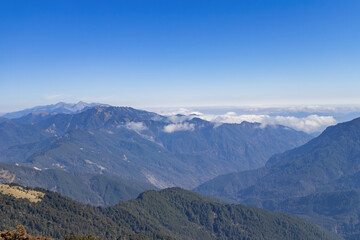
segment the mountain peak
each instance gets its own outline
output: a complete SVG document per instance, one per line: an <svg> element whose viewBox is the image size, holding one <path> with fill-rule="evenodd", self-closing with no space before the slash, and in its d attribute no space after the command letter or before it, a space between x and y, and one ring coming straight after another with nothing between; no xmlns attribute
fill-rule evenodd
<svg viewBox="0 0 360 240"><path fill-rule="evenodd" d="M97 103L86 103L81 101L77 103L76 104L72 103L59 102L55 104L39 106L14 112L8 113L2 116L9 119L13 119L20 118L28 114L35 113L47 112L50 113L61 113L70 114L79 112L95 106L108 106L108 105Z"/></svg>
<svg viewBox="0 0 360 240"><path fill-rule="evenodd" d="M269 159L266 164L267 166L274 165L279 165L286 164L297 159L301 155L308 156L305 158L309 159L311 158L308 157L315 153L319 154L321 152L327 156L331 157L337 154L342 157L337 159L342 161L342 164L340 164L340 169L353 164L349 161L349 156L345 156L342 152L344 152L350 149L357 149L357 146L360 141L360 118L357 118L350 121L327 127L319 136L313 139L304 145L297 148L291 150L283 154L277 155ZM315 157L315 155L312 159L315 161L318 161L324 158Z"/></svg>

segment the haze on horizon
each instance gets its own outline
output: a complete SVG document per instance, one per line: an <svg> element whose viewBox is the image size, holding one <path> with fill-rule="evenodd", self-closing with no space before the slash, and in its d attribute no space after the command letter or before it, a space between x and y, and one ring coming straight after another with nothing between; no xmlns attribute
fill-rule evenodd
<svg viewBox="0 0 360 240"><path fill-rule="evenodd" d="M6 1L0 2L0 112L4 113L40 105L52 104L60 101L69 102L86 101L141 108L205 106L288 105L360 105L360 73L360 2L355 0L343 1L328 0L302 1L298 0L290 1L278 0L262 1L258 0L230 1L143 1L139 0L119 1Z"/></svg>

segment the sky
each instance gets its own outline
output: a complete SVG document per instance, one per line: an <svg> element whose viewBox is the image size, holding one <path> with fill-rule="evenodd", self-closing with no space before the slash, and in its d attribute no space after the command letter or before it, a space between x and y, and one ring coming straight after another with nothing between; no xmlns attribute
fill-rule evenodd
<svg viewBox="0 0 360 240"><path fill-rule="evenodd" d="M0 113L18 110L38 105L52 104L60 101L69 102L86 101L141 108L164 107L274 105L321 105L342 104L360 105L360 0L239 0L235 1L219 0L160 0L76 1L0 0Z"/></svg>

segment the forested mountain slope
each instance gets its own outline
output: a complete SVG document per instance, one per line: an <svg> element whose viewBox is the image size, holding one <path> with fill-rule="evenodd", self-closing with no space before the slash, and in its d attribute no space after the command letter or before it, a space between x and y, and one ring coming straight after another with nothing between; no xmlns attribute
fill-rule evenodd
<svg viewBox="0 0 360 240"><path fill-rule="evenodd" d="M288 215L240 205L230 205L203 196L199 194L177 188L171 188L159 192L153 191L144 192L136 199L125 202L106 208L92 207L88 205L82 205L59 194L38 189L24 189L24 193L36 195L39 200L30 202L26 195L17 198L9 194L0 194L0 206L2 213L0 224L1 229L9 229L14 226L21 224L32 234L40 234L58 239L66 235L86 235L91 234L107 239L121 239L127 237L134 239L256 239L339 239L316 226L298 218ZM22 187L16 186L11 186L18 189Z"/></svg>
<svg viewBox="0 0 360 240"><path fill-rule="evenodd" d="M211 196L218 197L234 202L240 202L269 209L295 213L336 232L341 233L349 239L355 239L359 236L360 218L359 203L357 199L360 186L360 117L351 121L327 128L321 135L302 146L270 158L265 167L259 169L221 176L199 186L195 191Z"/></svg>

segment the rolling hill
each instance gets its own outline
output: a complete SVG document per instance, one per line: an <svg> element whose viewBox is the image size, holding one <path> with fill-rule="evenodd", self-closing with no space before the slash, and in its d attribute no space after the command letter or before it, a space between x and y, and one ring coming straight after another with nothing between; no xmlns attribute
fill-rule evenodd
<svg viewBox="0 0 360 240"><path fill-rule="evenodd" d="M57 239L70 235L87 235L91 234L106 239L204 239L208 240L215 239L297 239L341 239L320 228L296 217L285 214L272 212L242 205L229 205L193 192L187 191L177 188L173 188L160 191L148 191L140 194L138 198L106 208L92 207L88 205L83 205L55 193L38 189L30 189L12 185L10 186L18 193L15 195L7 190L7 194L0 193L0 207L2 211L2 217L0 221L0 229L10 229L19 224L23 225L30 234L39 234ZM30 202L29 198L36 195L39 200Z"/></svg>

